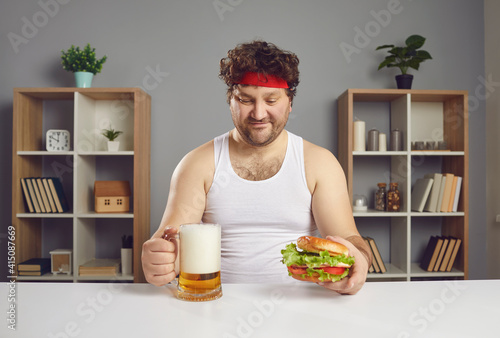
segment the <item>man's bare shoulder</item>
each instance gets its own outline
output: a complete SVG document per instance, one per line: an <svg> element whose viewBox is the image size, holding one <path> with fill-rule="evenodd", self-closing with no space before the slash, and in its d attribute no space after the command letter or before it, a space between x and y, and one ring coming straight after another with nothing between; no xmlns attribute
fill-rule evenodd
<svg viewBox="0 0 500 338"><path fill-rule="evenodd" d="M304 158L306 162L316 165L322 164L326 164L330 163L330 165L334 165L337 161L335 157L332 152L325 148L312 143L306 140L303 141L304 153Z"/></svg>
<svg viewBox="0 0 500 338"><path fill-rule="evenodd" d="M175 171L174 175L180 179L190 179L188 180L197 179L195 180L201 179L205 181L205 185L210 184L215 171L214 158L214 151L213 140L212 140L188 152L179 163Z"/></svg>
<svg viewBox="0 0 500 338"><path fill-rule="evenodd" d="M314 191L318 183L325 180L335 180L344 179L344 173L338 161L331 151L325 148L304 140L304 161L307 181L310 191Z"/></svg>

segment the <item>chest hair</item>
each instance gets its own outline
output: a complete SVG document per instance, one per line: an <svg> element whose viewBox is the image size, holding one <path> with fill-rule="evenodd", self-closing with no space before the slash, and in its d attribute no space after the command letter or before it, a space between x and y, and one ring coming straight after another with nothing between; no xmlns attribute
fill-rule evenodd
<svg viewBox="0 0 500 338"><path fill-rule="evenodd" d="M252 158L249 160L244 162L236 160L231 160L232 166L237 175L244 179L252 181L259 181L268 179L272 177L277 174L281 167L284 159L284 155L282 158L274 158L266 160L259 158Z"/></svg>

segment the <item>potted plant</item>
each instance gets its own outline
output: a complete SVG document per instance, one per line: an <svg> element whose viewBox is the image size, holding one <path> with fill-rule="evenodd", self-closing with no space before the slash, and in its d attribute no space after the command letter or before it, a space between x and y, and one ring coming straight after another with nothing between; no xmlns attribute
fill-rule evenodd
<svg viewBox="0 0 500 338"><path fill-rule="evenodd" d="M404 47L396 47L393 45L383 45L376 48L376 50L389 49L388 51L389 55L385 57L384 61L380 63L378 70L379 70L385 67L391 68L392 67L397 67L401 70L401 74L396 76L396 80L398 89L411 89L412 79L413 81L413 75L407 73L408 69L411 68L418 70L421 62L432 58L428 52L423 50L419 50L423 45L426 39L419 35L411 35L406 39Z"/></svg>
<svg viewBox="0 0 500 338"><path fill-rule="evenodd" d="M92 48L89 43L82 49L73 45L66 51L62 50L61 61L64 70L74 72L77 87L84 88L91 87L91 84L93 76L102 71L102 65L107 61L107 56L103 56L101 59L97 59L95 53L95 48Z"/></svg>
<svg viewBox="0 0 500 338"><path fill-rule="evenodd" d="M123 133L122 131L118 131L113 129L111 125L108 129L103 129L102 131L102 135L106 137L108 140L108 144L107 142L108 147L108 151L118 151L119 145L119 141L115 141L116 138Z"/></svg>

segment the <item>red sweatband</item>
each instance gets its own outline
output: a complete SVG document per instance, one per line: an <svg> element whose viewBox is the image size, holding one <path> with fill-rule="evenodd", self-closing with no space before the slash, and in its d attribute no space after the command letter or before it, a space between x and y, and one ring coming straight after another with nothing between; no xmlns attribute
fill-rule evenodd
<svg viewBox="0 0 500 338"><path fill-rule="evenodd" d="M240 84L258 86L264 87L281 88L289 88L288 83L283 79L273 75L253 72L246 72L242 79L237 83Z"/></svg>

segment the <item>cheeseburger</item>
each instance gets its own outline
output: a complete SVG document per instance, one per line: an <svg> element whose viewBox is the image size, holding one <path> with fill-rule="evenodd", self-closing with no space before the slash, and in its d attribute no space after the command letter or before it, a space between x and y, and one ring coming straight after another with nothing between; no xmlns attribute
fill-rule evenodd
<svg viewBox="0 0 500 338"><path fill-rule="evenodd" d="M354 257L349 257L349 251L347 247L342 244L328 240L320 238L308 236L303 236L297 239L297 245L293 243L288 244L284 250L280 250L283 256L282 262L287 266L290 276L298 280L314 282L337 281L348 275L349 269L354 263Z"/></svg>

